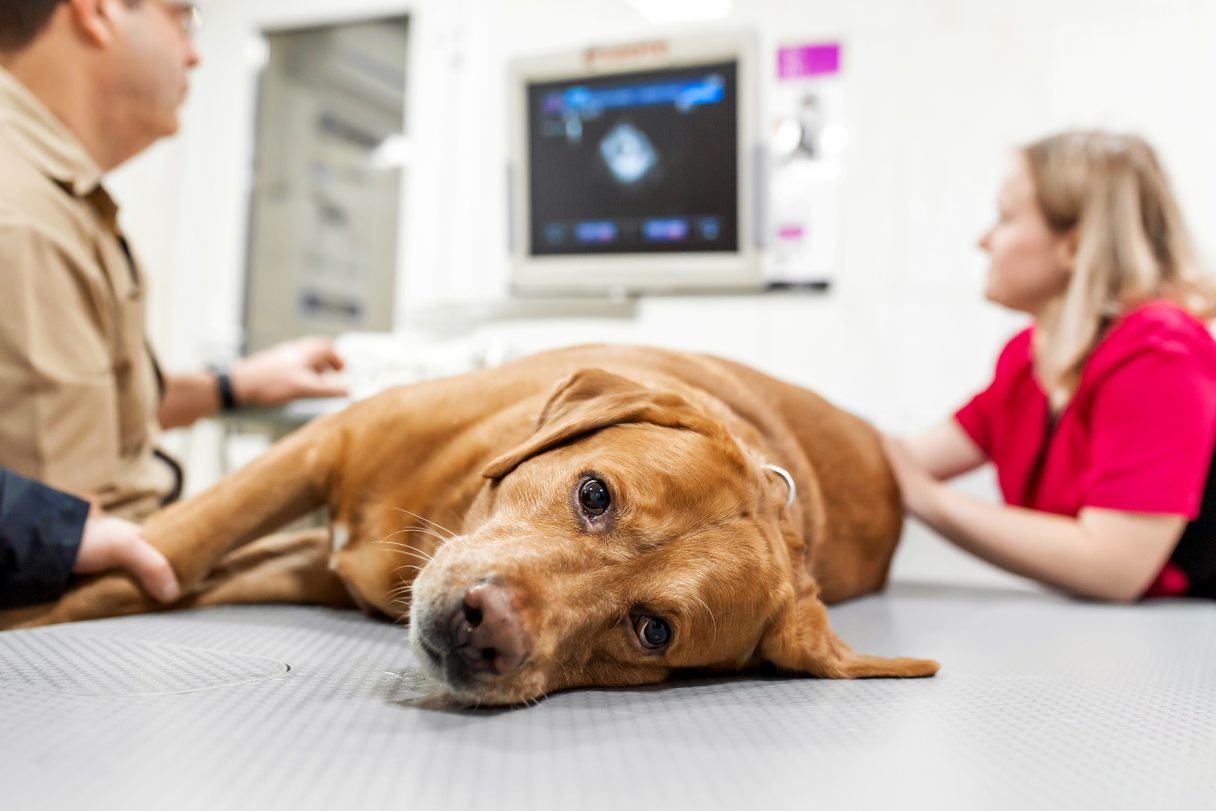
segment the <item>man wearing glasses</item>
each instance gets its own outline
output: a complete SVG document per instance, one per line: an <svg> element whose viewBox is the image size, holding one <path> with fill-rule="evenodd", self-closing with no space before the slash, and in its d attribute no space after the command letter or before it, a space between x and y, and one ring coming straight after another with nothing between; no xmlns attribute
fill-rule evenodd
<svg viewBox="0 0 1216 811"><path fill-rule="evenodd" d="M29 602L53 599L73 568L81 573L100 559L162 586L153 593L173 596L172 570L130 523L123 526L120 555L91 555L86 509L65 500L48 509L52 496L16 474L87 498L115 520L141 521L181 492L181 468L157 446L160 432L240 404L273 405L304 396L334 396L345 393L322 376L343 366L328 342L314 339L289 342L240 361L227 372L162 373L148 345L145 330L144 276L119 228L118 207L102 186L103 175L179 128L178 111L186 95L190 70L200 62L191 35L200 18L197 4L167 0L1 0L0 5L0 605L9 593Z"/></svg>

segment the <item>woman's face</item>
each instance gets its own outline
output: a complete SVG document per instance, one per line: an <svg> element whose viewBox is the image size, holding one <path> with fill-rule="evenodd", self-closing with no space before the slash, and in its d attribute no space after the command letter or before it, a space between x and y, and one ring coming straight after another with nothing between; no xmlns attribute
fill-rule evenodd
<svg viewBox="0 0 1216 811"><path fill-rule="evenodd" d="M1075 252L1075 231L1059 233L1052 230L1038 204L1031 174L1024 160L1019 159L1002 183L998 197L998 218L977 243L990 257L985 295L989 300L1006 307L1038 316L1046 305L1065 291L1072 268Z"/></svg>

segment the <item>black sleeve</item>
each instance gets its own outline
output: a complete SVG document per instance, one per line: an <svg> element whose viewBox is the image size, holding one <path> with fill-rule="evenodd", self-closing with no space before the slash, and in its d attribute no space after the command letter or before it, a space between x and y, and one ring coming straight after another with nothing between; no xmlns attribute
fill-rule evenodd
<svg viewBox="0 0 1216 811"><path fill-rule="evenodd" d="M54 600L64 591L76 558L89 508L88 502L0 468L0 609Z"/></svg>

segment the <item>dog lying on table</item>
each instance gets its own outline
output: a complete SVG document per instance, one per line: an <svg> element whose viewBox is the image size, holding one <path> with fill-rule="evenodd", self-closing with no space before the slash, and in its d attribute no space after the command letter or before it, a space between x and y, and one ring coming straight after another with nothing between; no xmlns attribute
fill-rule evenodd
<svg viewBox="0 0 1216 811"><path fill-rule="evenodd" d="M542 353L498 368L397 388L310 423L207 491L155 514L144 533L171 560L188 595L179 607L276 601L352 606L409 621L411 643L418 660L458 701L515 704L569 687L638 685L663 681L678 670L739 671L769 664L786 671L830 678L930 676L939 666L927 660L859 655L832 634L824 605L882 588L903 522L899 493L874 429L807 391L724 359L637 347L585 346ZM78 584L56 603L0 613L0 628L23 627L160 610L125 574L108 574ZM324 505L330 514L329 532L265 536L297 517Z"/></svg>

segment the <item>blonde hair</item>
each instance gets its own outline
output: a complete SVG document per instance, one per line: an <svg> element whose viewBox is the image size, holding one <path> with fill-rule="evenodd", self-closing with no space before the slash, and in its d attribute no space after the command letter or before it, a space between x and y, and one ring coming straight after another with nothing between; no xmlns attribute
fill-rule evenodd
<svg viewBox="0 0 1216 811"><path fill-rule="evenodd" d="M1052 230L1061 234L1076 228L1077 244L1075 263L1065 292L1039 315L1034 346L1036 373L1055 412L1061 411L1074 394L1085 362L1111 322L1120 315L1153 299L1168 299L1203 321L1216 317L1216 282L1199 268L1190 237L1166 177L1151 147L1140 137L1099 132L1065 132L1034 142L1021 150L1032 177L1039 206Z"/></svg>

